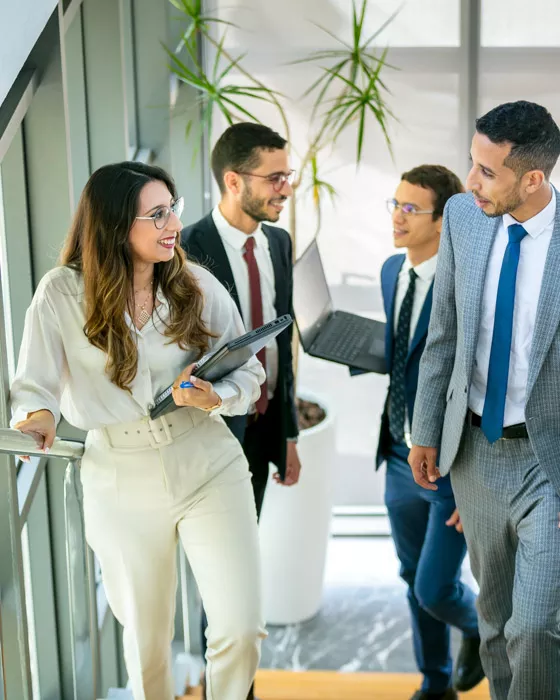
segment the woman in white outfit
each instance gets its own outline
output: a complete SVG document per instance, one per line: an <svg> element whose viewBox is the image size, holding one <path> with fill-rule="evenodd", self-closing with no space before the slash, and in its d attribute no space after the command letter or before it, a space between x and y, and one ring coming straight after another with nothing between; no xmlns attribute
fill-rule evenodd
<svg viewBox="0 0 560 700"><path fill-rule="evenodd" d="M179 243L181 203L172 180L162 169L128 161L102 167L92 175L83 192L59 265L43 277L28 310L16 377L11 390L14 427L33 436L46 453L52 444L60 415L88 433L81 469L87 540L100 561L105 589L113 612L124 628L125 660L135 700L173 700L170 657L176 583L176 544L179 537L191 563L208 616L207 691L209 700L239 700L246 697L258 665L261 640L265 635L261 616L256 512L247 463L240 446L220 416L245 413L258 397L265 373L256 358L215 385L195 379L193 388L180 388L180 383L191 378L192 365L204 352L244 332L242 321L226 289L208 271L187 262ZM172 383L177 410L152 422L147 416L155 396Z"/></svg>

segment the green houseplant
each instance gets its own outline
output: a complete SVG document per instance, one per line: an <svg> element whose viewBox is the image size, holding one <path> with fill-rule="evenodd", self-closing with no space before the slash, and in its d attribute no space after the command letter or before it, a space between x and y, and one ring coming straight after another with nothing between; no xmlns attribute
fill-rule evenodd
<svg viewBox="0 0 560 700"><path fill-rule="evenodd" d="M321 204L324 196L336 197L335 188L321 177L321 158L348 128L356 128L356 165L360 164L365 144L368 121L372 121L382 130L387 147L392 149L387 125L393 116L385 100L389 91L384 81L384 69L392 67L386 63L387 48L379 52L372 44L398 13L391 15L384 24L368 37L365 33L365 21L369 0L352 0L351 23L351 41L347 42L323 27L316 25L337 42L338 48L313 52L293 62L314 64L320 73L303 95L314 97L308 141L299 160L289 212L290 232L295 245L297 238L297 205L301 194L310 193L317 214L318 232L321 221ZM181 42L177 50L166 49L171 70L179 79L196 90L199 96L197 110L186 117L186 136L199 140L204 131L211 137L215 112L220 113L229 125L241 120L260 121L252 111L257 101L269 102L277 109L290 148L292 143L286 108L290 97L276 92L248 71L243 64L244 54L234 57L225 47L228 28L236 25L205 12L202 0L168 0L180 13L185 26ZM211 66L205 66L201 59L200 42L206 42L214 48L215 56ZM221 34L216 38L214 30L217 26ZM241 80L232 80L235 75Z"/></svg>

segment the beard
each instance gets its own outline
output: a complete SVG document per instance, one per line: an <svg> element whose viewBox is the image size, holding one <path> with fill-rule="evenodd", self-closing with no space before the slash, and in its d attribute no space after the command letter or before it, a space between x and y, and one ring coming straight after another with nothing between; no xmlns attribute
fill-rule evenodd
<svg viewBox="0 0 560 700"><path fill-rule="evenodd" d="M503 199L493 202L494 210L491 214L483 210L483 213L490 218L497 218L514 211L522 205L523 201L517 188L513 188ZM473 194L478 197L480 195L475 191L473 189Z"/></svg>
<svg viewBox="0 0 560 700"><path fill-rule="evenodd" d="M267 208L270 203L275 202L284 202L287 198L286 196L278 195L269 199L255 197L250 188L246 188L242 195L241 202L241 208L244 213L249 216L255 221L259 223L268 221L277 222L280 216L280 212L271 213Z"/></svg>

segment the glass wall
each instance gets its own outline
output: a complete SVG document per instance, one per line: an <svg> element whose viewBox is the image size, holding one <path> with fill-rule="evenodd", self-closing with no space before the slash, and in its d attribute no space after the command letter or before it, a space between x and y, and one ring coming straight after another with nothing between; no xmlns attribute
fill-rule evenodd
<svg viewBox="0 0 560 700"><path fill-rule="evenodd" d="M560 62L560 32L557 27L560 20L560 4L552 0L537 0L531 4L531 12L527 12L527 5L520 0L515 0L508 4L508 11L496 0L485 0L482 4L481 25L481 55L479 108L482 113L503 102L523 99L543 104L550 110L556 121L560 121L560 93L556 79ZM560 183L560 165L556 166L551 180L557 187Z"/></svg>

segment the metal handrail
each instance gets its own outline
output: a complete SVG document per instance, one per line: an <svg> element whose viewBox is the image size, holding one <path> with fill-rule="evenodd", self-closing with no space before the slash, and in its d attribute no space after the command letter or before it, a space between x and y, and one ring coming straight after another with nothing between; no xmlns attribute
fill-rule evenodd
<svg viewBox="0 0 560 700"><path fill-rule="evenodd" d="M43 475L47 458L58 458L68 462L65 472L64 485L64 518L66 538L65 546L71 647L72 691L71 700L95 700L99 695L101 667L94 557L86 542L85 536L79 471L85 443L56 437L48 454L38 448L33 438L14 429L0 428L0 454L23 455L40 458L42 467L37 469L32 481L38 481ZM200 673L199 665L190 658L191 648L190 633L196 634L199 625L189 618L190 596L196 597L195 586L187 586L186 580L195 582L184 552L181 552L180 568L185 642L185 651L179 663L182 678L188 675L191 685L197 684ZM3 700L2 683L2 660L0 657L0 700ZM18 533L26 519L25 511L20 518L19 526L14 528ZM16 481L18 476L13 472L13 464L8 466L8 471ZM33 500L34 488L31 484L29 502ZM176 688L178 693L183 693L184 685ZM25 607L23 603L21 613L25 614ZM193 604L198 608L198 602Z"/></svg>
<svg viewBox="0 0 560 700"><path fill-rule="evenodd" d="M61 458L72 461L77 461L81 459L84 451L84 444L80 442L67 440L59 438L55 438L54 442L48 453L46 453L38 447L35 441L31 436L24 434L16 429L0 429L0 453L8 454L33 456Z"/></svg>
<svg viewBox="0 0 560 700"><path fill-rule="evenodd" d="M81 503L79 480L79 465L84 452L84 443L78 441L55 438L52 446L47 453L40 449L32 437L14 429L0 428L0 454L23 455L42 458L59 458L68 462L66 469L64 483L64 516L66 536L66 557L71 645L71 658L73 687L72 700L94 700L97 696L97 681L99 674L99 650L93 554L86 544ZM41 478L42 472L34 480Z"/></svg>

